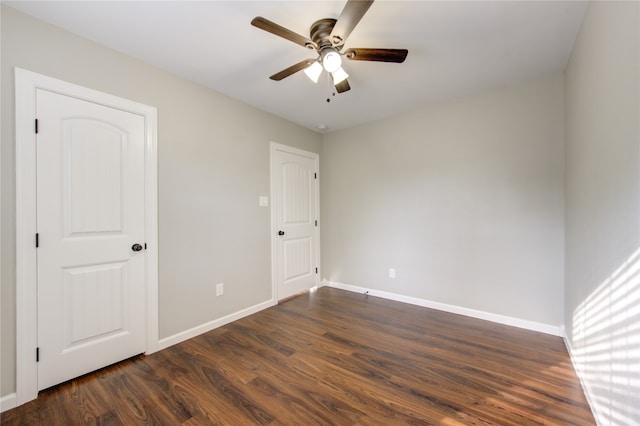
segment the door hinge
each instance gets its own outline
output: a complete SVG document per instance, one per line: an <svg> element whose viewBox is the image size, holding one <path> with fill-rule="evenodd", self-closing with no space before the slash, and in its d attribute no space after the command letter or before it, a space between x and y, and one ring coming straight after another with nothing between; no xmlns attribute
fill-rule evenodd
<svg viewBox="0 0 640 426"><path fill-rule="evenodd" d="M38 120L36 117L35 122L35 133L38 134L39 132Z"/></svg>
<svg viewBox="0 0 640 426"><path fill-rule="evenodd" d="M36 362L39 362L40 358L39 346L38 348L37 346L36 351Z"/></svg>
<svg viewBox="0 0 640 426"><path fill-rule="evenodd" d="M317 179L317 173L314 173L314 179Z"/></svg>
<svg viewBox="0 0 640 426"><path fill-rule="evenodd" d="M318 224L318 222L316 219L315 221L315 225L317 228Z"/></svg>
<svg viewBox="0 0 640 426"><path fill-rule="evenodd" d="M36 233L35 236L35 247L38 248L39 246L39 233Z"/></svg>
<svg viewBox="0 0 640 426"><path fill-rule="evenodd" d="M315 271L316 275L318 273L318 269L316 266Z"/></svg>
<svg viewBox="0 0 640 426"><path fill-rule="evenodd" d="M146 251L147 247L147 243L144 243L144 248Z"/></svg>

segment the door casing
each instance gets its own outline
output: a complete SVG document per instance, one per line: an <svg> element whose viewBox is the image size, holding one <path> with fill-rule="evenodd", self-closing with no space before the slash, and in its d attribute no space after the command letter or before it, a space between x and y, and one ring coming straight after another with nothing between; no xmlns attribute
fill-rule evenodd
<svg viewBox="0 0 640 426"><path fill-rule="evenodd" d="M145 240L147 247L145 268L146 314L146 354L158 351L158 206L157 157L157 112L156 108L15 67L16 173L16 406L37 398L38 392L36 350L38 341L37 316L37 251L35 246L36 222L36 144L35 121L37 117L36 104L36 92L38 88L141 115L145 118L144 139L145 151Z"/></svg>
<svg viewBox="0 0 640 426"><path fill-rule="evenodd" d="M271 205L270 213L271 217L271 245L272 277L272 290L273 300L276 304L280 298L278 294L278 281L277 270L280 260L277 249L277 239L278 225L276 222L276 214L275 191L277 190L275 186L275 176L276 170L274 158L277 151L280 151L315 159L315 170L319 170L319 155L317 154L274 142L270 142L270 181ZM318 221L318 225L315 229L315 242L316 264L318 268L318 272L316 275L316 287L320 283L320 279L322 270L321 266L320 221ZM320 196L319 192L320 186L320 178L319 173L315 181L315 216L320 219Z"/></svg>

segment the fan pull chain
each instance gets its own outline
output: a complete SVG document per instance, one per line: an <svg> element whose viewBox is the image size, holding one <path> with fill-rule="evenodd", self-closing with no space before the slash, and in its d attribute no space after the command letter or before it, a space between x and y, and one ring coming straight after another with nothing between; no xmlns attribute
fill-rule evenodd
<svg viewBox="0 0 640 426"><path fill-rule="evenodd" d="M331 96L327 97L326 102L329 103L331 102L331 97L335 97L336 93L335 92L335 87L332 83L332 77L328 74L330 73L326 73L327 77L327 81L330 95Z"/></svg>

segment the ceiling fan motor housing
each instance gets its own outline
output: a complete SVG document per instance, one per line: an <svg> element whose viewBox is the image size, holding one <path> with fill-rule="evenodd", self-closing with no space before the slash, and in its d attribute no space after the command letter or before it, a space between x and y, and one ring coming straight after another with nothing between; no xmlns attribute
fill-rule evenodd
<svg viewBox="0 0 640 426"><path fill-rule="evenodd" d="M321 19L313 23L310 29L310 37L313 42L318 46L319 51L327 47L333 46L330 37L332 31L337 21L336 19L328 18L324 18L326 19Z"/></svg>

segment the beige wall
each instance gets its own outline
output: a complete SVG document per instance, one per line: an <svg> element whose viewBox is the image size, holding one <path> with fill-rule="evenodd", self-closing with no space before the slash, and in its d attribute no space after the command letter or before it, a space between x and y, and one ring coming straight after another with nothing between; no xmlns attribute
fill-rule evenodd
<svg viewBox="0 0 640 426"><path fill-rule="evenodd" d="M1 26L2 82L2 305L2 354L0 396L15 392L15 189L13 87L13 67L19 67L150 105L158 107L159 191L159 292L160 338L166 337L271 299L270 234L269 208L258 207L258 196L269 194L269 140L320 153L321 135L156 69L145 64L33 19L3 5ZM218 281L226 283L224 297L215 297L215 285Z"/></svg>
<svg viewBox="0 0 640 426"><path fill-rule="evenodd" d="M640 378L639 374L640 298L640 166L640 2L593 2L589 7L566 71L566 292L565 315L566 329L579 372L586 386L600 424L640 424Z"/></svg>
<svg viewBox="0 0 640 426"><path fill-rule="evenodd" d="M563 86L561 74L548 78L414 111L364 126L326 135L323 144L322 178L323 222L323 279L557 326L562 323L563 277ZM396 267L397 278L389 279L387 270Z"/></svg>

